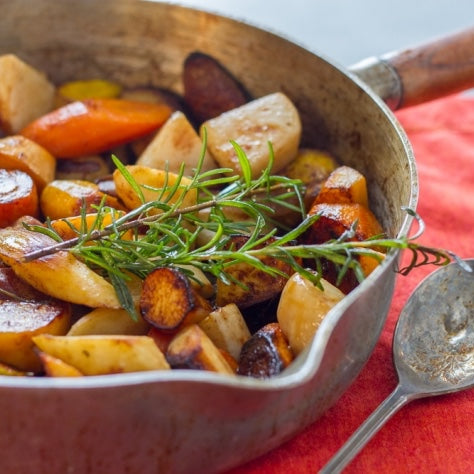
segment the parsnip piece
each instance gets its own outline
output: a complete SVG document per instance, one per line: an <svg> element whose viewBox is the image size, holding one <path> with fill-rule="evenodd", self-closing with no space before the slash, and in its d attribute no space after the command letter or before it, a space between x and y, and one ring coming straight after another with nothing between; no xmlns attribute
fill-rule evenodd
<svg viewBox="0 0 474 474"><path fill-rule="evenodd" d="M17 275L39 291L62 300L92 307L101 307L120 308L121 306L112 285L77 259L70 252L62 251L27 262L22 261L28 253L56 244L53 239L41 233L30 231L23 227L22 222L18 222L15 226L0 229L0 260L11 267ZM37 220L24 218L21 220L32 224L41 225Z"/></svg>
<svg viewBox="0 0 474 474"><path fill-rule="evenodd" d="M55 93L55 88L45 75L24 62L12 54L7 54L0 57L0 128L3 128L7 134L14 134L18 132L26 125L33 120L52 110Z"/></svg>
<svg viewBox="0 0 474 474"><path fill-rule="evenodd" d="M205 333L198 326L193 324L185 327L176 335L170 343L167 350L166 357L172 368L206 370L234 376L234 372L225 358Z"/></svg>
<svg viewBox="0 0 474 474"><path fill-rule="evenodd" d="M56 159L44 148L32 141L19 135L15 135L0 139L0 167L9 170L20 170L30 175L34 182L40 193L45 186L55 178Z"/></svg>
<svg viewBox="0 0 474 474"><path fill-rule="evenodd" d="M80 215L82 206L85 204L87 213L95 212L94 206L98 206L103 200L105 205L121 210L125 209L115 197L107 195L100 191L96 184L88 181L80 180L54 180L47 185L43 190L40 197L40 206L44 215L52 219L57 219Z"/></svg>
<svg viewBox="0 0 474 474"><path fill-rule="evenodd" d="M138 158L135 164L163 170L167 169L172 172L179 173L182 163L185 164L184 174L189 176L193 174L193 169L196 168L203 149L203 142L186 117L181 111L176 111L172 115L157 133L149 145ZM206 149L204 159L202 165L201 171L206 171L218 167Z"/></svg>
<svg viewBox="0 0 474 474"><path fill-rule="evenodd" d="M241 312L235 304L230 304L217 309L211 313L199 323L199 327L203 330L218 348L223 349L232 355L237 360L239 356L243 345L251 336L250 332L244 319Z"/></svg>
<svg viewBox="0 0 474 474"><path fill-rule="evenodd" d="M47 376L54 377L79 377L83 375L79 370L61 360L46 353L39 351L38 355L40 359L43 366L45 372Z"/></svg>
<svg viewBox="0 0 474 474"><path fill-rule="evenodd" d="M185 325L197 323L206 317L211 311L211 304L194 289L189 280L182 272L176 269L164 267L155 269L145 278L142 293L139 304L140 312L143 318L156 328L172 332Z"/></svg>
<svg viewBox="0 0 474 474"><path fill-rule="evenodd" d="M138 165L130 165L126 168L135 181L141 188L145 202L159 200L163 202L167 202L171 205L182 199L182 201L179 207L182 208L195 205L197 201L197 189L192 189L186 192L184 187L190 184L191 180L183 176L180 183L179 187L174 195L170 198L170 189L174 186L178 179L178 175L173 173ZM125 177L121 174L119 170L115 170L113 174L117 194L129 209L134 209L142 204L140 198Z"/></svg>
<svg viewBox="0 0 474 474"><path fill-rule="evenodd" d="M134 335L145 335L149 329L149 325L139 316L138 320L134 321L128 312L122 309L102 308L96 308L79 319L73 324L67 334L68 336L91 335L103 335L107 334L114 335L125 334Z"/></svg>
<svg viewBox="0 0 474 474"><path fill-rule="evenodd" d="M323 287L324 291L319 288L296 272L288 281L283 290L280 299L277 311L277 318L283 332L286 336L295 355L299 354L311 341L315 333L326 314L344 297L343 293L324 279L320 280Z"/></svg>
<svg viewBox="0 0 474 474"><path fill-rule="evenodd" d="M282 372L292 361L294 357L292 351L289 346L287 338L281 329L279 323L269 323L260 329L243 345L238 362L237 374L260 378L269 378Z"/></svg>
<svg viewBox="0 0 474 474"><path fill-rule="evenodd" d="M294 159L297 153L301 135L301 122L297 109L289 99L282 93L278 92L255 100L220 115L203 123L200 130L201 135L207 130L207 142L208 150L221 167L228 167L241 175L241 168L236 154L230 140L234 140L245 152L250 163L253 178L258 177L268 165L269 159L269 153L268 142L271 142L274 153L273 173L277 173Z"/></svg>
<svg viewBox="0 0 474 474"><path fill-rule="evenodd" d="M165 358L152 339L146 336L105 335L73 336L59 336L41 335L33 338L34 342L40 350L69 364L85 375L96 375L153 370L162 370L170 368Z"/></svg>

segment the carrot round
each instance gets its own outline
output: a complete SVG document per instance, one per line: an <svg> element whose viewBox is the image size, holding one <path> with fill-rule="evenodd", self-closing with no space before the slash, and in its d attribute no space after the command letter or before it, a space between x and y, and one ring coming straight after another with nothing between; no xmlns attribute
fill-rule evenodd
<svg viewBox="0 0 474 474"><path fill-rule="evenodd" d="M90 154L99 153L146 135L159 128L167 119L171 113L170 107L164 104L138 102L119 99L90 99L70 103L39 118L25 127L20 134L38 143L58 158L73 158Z"/></svg>
<svg viewBox="0 0 474 474"><path fill-rule="evenodd" d="M37 216L39 211L39 206L37 188L32 179L27 173L17 170L11 170L0 169L0 228L5 227L13 223L20 217L26 215Z"/></svg>

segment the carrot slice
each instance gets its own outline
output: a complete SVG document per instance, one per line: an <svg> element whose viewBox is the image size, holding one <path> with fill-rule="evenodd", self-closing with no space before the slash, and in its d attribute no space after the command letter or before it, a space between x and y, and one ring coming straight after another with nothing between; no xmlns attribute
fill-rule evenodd
<svg viewBox="0 0 474 474"><path fill-rule="evenodd" d="M58 158L72 158L102 152L127 142L144 136L159 128L168 118L171 113L170 107L163 104L156 104L115 99L90 99L70 103L43 116L26 126L20 134L38 143Z"/></svg>

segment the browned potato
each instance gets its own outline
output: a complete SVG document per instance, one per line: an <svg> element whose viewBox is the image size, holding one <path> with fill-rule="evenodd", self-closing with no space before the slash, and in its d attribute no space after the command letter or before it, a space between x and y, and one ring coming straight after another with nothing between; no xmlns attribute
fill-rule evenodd
<svg viewBox="0 0 474 474"><path fill-rule="evenodd" d="M268 378L280 373L291 363L294 358L287 339L280 327L278 323L270 323L259 330L243 345L238 362L237 374L260 378Z"/></svg>
<svg viewBox="0 0 474 474"><path fill-rule="evenodd" d="M172 332L185 325L197 323L206 317L212 310L209 302L201 296L182 272L176 269L164 267L152 271L144 280L143 289L139 304L140 312L143 318L153 326L159 329Z"/></svg>
<svg viewBox="0 0 474 474"><path fill-rule="evenodd" d="M193 324L185 327L176 335L170 343L166 353L166 357L172 368L179 369L190 369L205 370L217 372L224 374L233 375L234 371L227 361L227 359L202 330L198 326Z"/></svg>
<svg viewBox="0 0 474 474"><path fill-rule="evenodd" d="M106 205L121 210L126 209L115 197L107 195L98 190L98 186L92 182L81 180L54 180L45 187L40 197L40 204L43 214L51 219L58 219L66 217L76 216L80 214L83 203L86 205L86 212L90 213L95 212L94 206L99 205L104 198Z"/></svg>
<svg viewBox="0 0 474 474"><path fill-rule="evenodd" d="M216 285L216 304L221 307L231 303L235 304L240 308L246 308L260 302L270 299L281 292L288 278L281 276L273 276L246 263L237 263L226 268L226 272L242 284L232 283L228 284L218 279ZM281 261L271 257L266 257L261 260L267 265L274 267L282 271L289 276L292 272L291 266ZM232 240L232 245L236 248L240 248L245 242L247 238L244 236L235 236Z"/></svg>
<svg viewBox="0 0 474 474"><path fill-rule="evenodd" d="M93 307L104 307L119 308L120 304L114 289L112 285L69 252L65 251L57 252L50 256L30 261L24 261L24 257L31 252L50 246L56 243L53 239L46 235L26 229L22 223L41 225L39 221L25 216L13 226L0 229L0 260L12 268L16 275L41 292L65 301Z"/></svg>
<svg viewBox="0 0 474 474"><path fill-rule="evenodd" d="M30 176L22 171L9 171L4 169L0 169L0 227L5 227L11 224L24 215L37 216L39 211L37 190L34 182Z"/></svg>
<svg viewBox="0 0 474 474"><path fill-rule="evenodd" d="M222 113L240 106L251 100L251 96L237 79L215 59L201 52L193 52L186 58L183 69L184 99L190 110L194 119L199 124Z"/></svg>
<svg viewBox="0 0 474 474"><path fill-rule="evenodd" d="M38 351L38 355L41 361L44 371L47 376L54 377L79 377L83 375L78 369L68 364L63 361L44 352Z"/></svg>
<svg viewBox="0 0 474 474"><path fill-rule="evenodd" d="M0 126L6 133L11 134L17 133L25 126L33 120L43 115L51 110L53 106L55 91L54 85L40 72L31 66L25 63L16 56L12 54L7 54L0 57Z"/></svg>
<svg viewBox="0 0 474 474"><path fill-rule="evenodd" d="M4 169L22 171L30 175L34 182L40 193L45 186L55 178L56 159L45 149L39 145L25 137L18 135L0 138L0 167Z"/></svg>
<svg viewBox="0 0 474 474"><path fill-rule="evenodd" d="M10 268L4 267L0 269L0 362L11 366L18 370L25 371L37 372L42 368L37 355L34 351L33 337L41 333L56 334L65 334L69 328L71 317L71 308L69 304L49 297L35 290L18 278Z"/></svg>
<svg viewBox="0 0 474 474"><path fill-rule="evenodd" d="M40 350L74 367L85 375L96 375L153 370L168 370L169 366L162 353L150 337L144 336L110 335L64 336L54 336L43 334L34 337L33 340Z"/></svg>

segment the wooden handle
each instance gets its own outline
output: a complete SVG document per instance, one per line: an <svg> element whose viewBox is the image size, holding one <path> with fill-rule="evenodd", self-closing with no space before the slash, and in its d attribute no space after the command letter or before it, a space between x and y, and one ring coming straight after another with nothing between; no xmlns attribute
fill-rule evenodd
<svg viewBox="0 0 474 474"><path fill-rule="evenodd" d="M379 58L364 61L350 68L354 72L370 85L389 105L393 110L414 105L474 87L474 28L472 28L411 49L389 53Z"/></svg>

